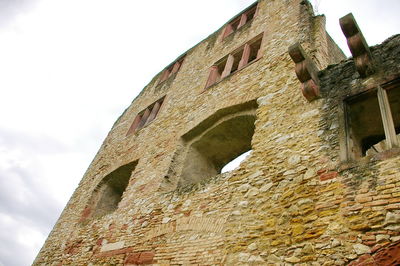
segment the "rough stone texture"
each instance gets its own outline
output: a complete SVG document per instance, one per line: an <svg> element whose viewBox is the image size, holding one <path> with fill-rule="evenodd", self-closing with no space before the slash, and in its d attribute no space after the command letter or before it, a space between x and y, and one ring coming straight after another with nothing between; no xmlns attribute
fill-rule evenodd
<svg viewBox="0 0 400 266"><path fill-rule="evenodd" d="M366 80L359 77L351 59L329 66L344 58L325 31L323 16L313 17L310 5L301 0L271 1L261 0L254 20L222 39L222 28L188 51L179 71L160 84L158 75L151 81L115 123L36 259L33 265L138 265L142 264L165 265L272 265L342 265L364 259L387 261L397 253L400 233L400 167L399 152L392 150L351 162L343 159L342 142L344 129L341 102L346 95L373 87L386 78L400 73L400 35L370 49L380 69ZM192 146L191 141L217 124L248 110L255 111L254 135L251 140L252 154L235 170L209 177L189 185L182 184L180 179L186 156ZM107 175L122 166L136 161L129 183L116 210L101 217L90 217L90 201L95 189ZM206 89L209 70L214 63L262 32L264 36L262 44L262 57ZM294 42L300 42L320 70L327 68L319 73L322 98L309 102L303 97L287 50ZM165 100L154 120L131 135L125 136L137 114L164 96Z"/></svg>
<svg viewBox="0 0 400 266"><path fill-rule="evenodd" d="M380 266L395 265L399 265L400 263L400 242L395 242L390 245L383 247L379 249L373 254L367 254L362 256L348 265L352 266Z"/></svg>

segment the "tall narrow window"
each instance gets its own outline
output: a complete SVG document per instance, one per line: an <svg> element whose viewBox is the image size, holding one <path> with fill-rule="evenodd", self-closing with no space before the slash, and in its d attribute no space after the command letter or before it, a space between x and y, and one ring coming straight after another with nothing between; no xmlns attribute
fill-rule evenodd
<svg viewBox="0 0 400 266"><path fill-rule="evenodd" d="M237 30L247 23L251 21L252 21L256 14L257 8L257 4L259 3L255 3L243 12L234 18L229 22L227 24L223 32L223 38L227 37L229 35Z"/></svg>
<svg viewBox="0 0 400 266"><path fill-rule="evenodd" d="M397 79L368 92L353 96L345 100L347 131L346 129L347 141L348 159L356 159L366 155L371 155L395 147L399 147L400 141L400 79Z"/></svg>
<svg viewBox="0 0 400 266"><path fill-rule="evenodd" d="M261 52L262 34L261 34L246 43L242 46L215 63L210 69L209 77L206 84L206 88L218 82L233 73L241 69L250 63L261 57Z"/></svg>
<svg viewBox="0 0 400 266"><path fill-rule="evenodd" d="M164 97L155 102L142 111L136 116L127 133L127 136L137 131L145 126L155 119L159 112L164 100L165 96Z"/></svg>

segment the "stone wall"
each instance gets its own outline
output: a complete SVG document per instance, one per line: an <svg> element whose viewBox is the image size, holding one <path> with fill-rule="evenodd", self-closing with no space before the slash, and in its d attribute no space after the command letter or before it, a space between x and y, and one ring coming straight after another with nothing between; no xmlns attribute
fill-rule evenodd
<svg viewBox="0 0 400 266"><path fill-rule="evenodd" d="M399 38L395 37L373 50L384 70L367 80L359 80L350 59L320 72L322 98L309 103L301 94L300 85L295 76L294 65L287 52L288 46L300 41L320 69L343 59L343 54L326 33L324 16L313 17L311 7L306 1L294 0L279 1L259 0L257 14L253 20L226 37L222 38L223 27L189 50L179 71L163 82L159 84L160 73L150 82L115 123L36 259L34 265L226 265L308 264L323 265L339 265L382 257L396 249L399 238L400 216L399 153L349 163L340 158L342 133L340 100L355 83L361 88L381 80L383 73L400 73L398 59ZM252 153L235 170L206 178L193 184L179 185L183 165L192 139L230 116L248 110L255 110L255 127L251 143ZM92 194L107 175L122 166L137 161L129 183L116 210L100 218L90 217ZM205 89L211 65L259 34L263 34L262 57ZM165 95L165 100L155 120L130 135L126 134L137 114Z"/></svg>

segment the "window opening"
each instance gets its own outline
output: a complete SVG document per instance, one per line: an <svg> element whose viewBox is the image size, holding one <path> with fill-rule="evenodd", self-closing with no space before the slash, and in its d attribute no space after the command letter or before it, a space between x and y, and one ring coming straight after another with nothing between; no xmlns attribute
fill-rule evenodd
<svg viewBox="0 0 400 266"><path fill-rule="evenodd" d="M260 50L262 39L260 38L256 40L250 45L250 53L248 61L249 63L255 60L259 57L260 57Z"/></svg>
<svg viewBox="0 0 400 266"><path fill-rule="evenodd" d="M250 63L261 57L261 52L262 34L249 41L242 46L215 63L210 69L210 73L206 84L206 88L207 88L223 79L233 73L243 68Z"/></svg>
<svg viewBox="0 0 400 266"><path fill-rule="evenodd" d="M239 69L239 64L243 54L243 50L241 50L239 51L234 54L233 55L234 61L233 59L232 67L229 74L234 72Z"/></svg>
<svg viewBox="0 0 400 266"><path fill-rule="evenodd" d="M354 159L369 155L375 154L394 147L399 147L400 139L400 82L398 79L397 86L379 86L375 89L349 98L345 100L347 131L347 143L349 158Z"/></svg>
<svg viewBox="0 0 400 266"><path fill-rule="evenodd" d="M223 173L231 171L237 168L240 164L243 161L248 157L249 157L252 151L253 150L250 150L243 153L228 163L221 169L221 173Z"/></svg>
<svg viewBox="0 0 400 266"><path fill-rule="evenodd" d="M240 28L247 23L253 20L253 19L256 15L257 5L257 3L256 3L250 7L246 10L234 18L229 22L227 24L224 30L223 37L224 38L226 37Z"/></svg>
<svg viewBox="0 0 400 266"><path fill-rule="evenodd" d="M183 62L185 56L183 56L168 66L163 72L160 77L158 84L159 84L165 81L177 73L180 69Z"/></svg>
<svg viewBox="0 0 400 266"><path fill-rule="evenodd" d="M95 189L89 203L89 207L88 207L91 211L89 217L100 217L104 215L108 214L116 210L129 183L129 181L138 161L134 161L118 168L105 176Z"/></svg>
<svg viewBox="0 0 400 266"><path fill-rule="evenodd" d="M139 130L148 124L156 118L159 112L165 98L165 95L164 97L155 102L142 111L136 116L127 133L127 136Z"/></svg>
<svg viewBox="0 0 400 266"><path fill-rule="evenodd" d="M202 133L193 139L189 140L185 140L186 150L178 186L184 186L198 183L220 173L227 164L244 153L252 150L251 142L255 127L255 110L253 109L226 116L220 119L211 126L204 129Z"/></svg>
<svg viewBox="0 0 400 266"><path fill-rule="evenodd" d="M391 89L387 90L388 100L389 98L389 103L391 110L391 112L395 128L395 131L399 139L400 129L400 86L396 88L398 89Z"/></svg>

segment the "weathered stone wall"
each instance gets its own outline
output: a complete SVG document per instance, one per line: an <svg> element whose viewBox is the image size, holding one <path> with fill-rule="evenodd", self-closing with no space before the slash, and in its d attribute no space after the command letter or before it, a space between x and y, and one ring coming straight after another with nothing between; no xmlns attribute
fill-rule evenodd
<svg viewBox="0 0 400 266"><path fill-rule="evenodd" d="M35 261L34 265L121 265L125 264L184 265L194 264L203 265L256 265L280 263L332 264L343 265L399 239L400 209L399 157L394 156L366 163L362 161L349 164L340 159L341 118L340 103L341 98L354 83L362 85L372 81L359 81L351 59L320 72L322 98L309 103L302 95L294 71L294 65L287 52L288 46L299 41L312 56L320 69L343 59L343 54L326 33L324 16L313 17L311 7L307 2L298 0L282 1L259 1L257 14L252 21L225 38L221 38L222 28L188 51L179 72L161 84L157 83L160 73L151 81L115 123ZM177 187L180 176L179 167L182 163L187 147L183 137L212 123L237 108L253 104L256 100L256 116L251 155L235 170L214 176L192 186ZM138 162L117 210L100 218L90 218L92 193L104 177L117 168L134 161ZM210 67L216 62L260 33L265 34L261 45L262 57L205 90ZM133 134L125 136L136 115L164 95L165 100L156 119ZM398 37L372 50L383 64L394 73L399 73L397 57Z"/></svg>

